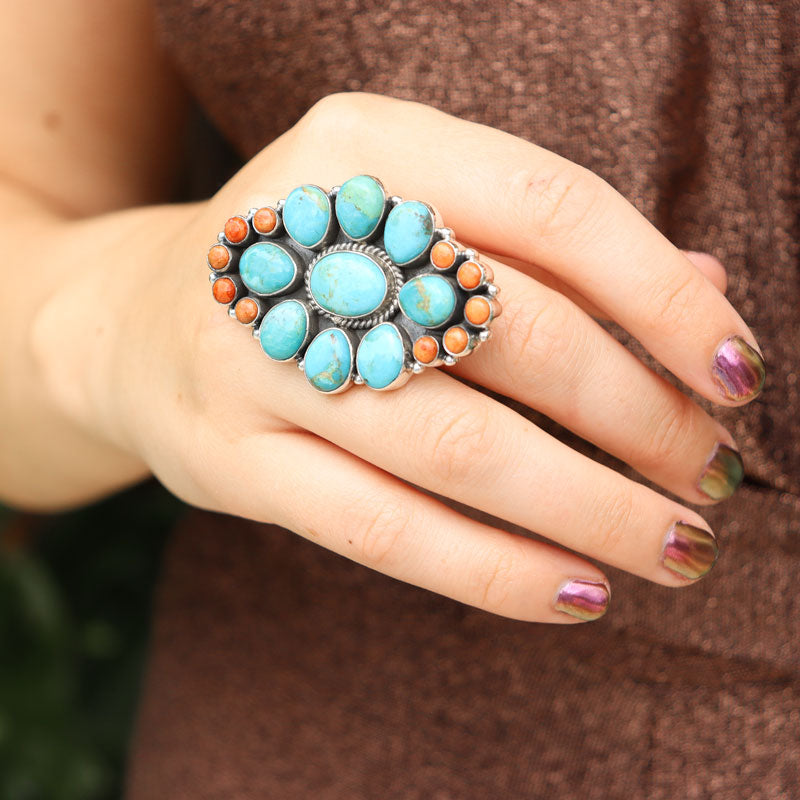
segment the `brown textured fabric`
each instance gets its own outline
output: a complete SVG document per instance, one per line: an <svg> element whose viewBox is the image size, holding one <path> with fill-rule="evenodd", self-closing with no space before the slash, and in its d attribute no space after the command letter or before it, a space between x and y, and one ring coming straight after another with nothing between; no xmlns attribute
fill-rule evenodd
<svg viewBox="0 0 800 800"><path fill-rule="evenodd" d="M730 299L756 331L770 371L764 395L745 409L715 412L733 431L746 459L747 481L735 498L705 513L721 540L722 558L709 578L683 591L665 589L612 570L613 607L601 622L563 628L504 620L373 573L279 529L195 512L174 535L159 595L151 660L130 767L128 800L157 798L418 798L450 800L469 798L795 798L800 796L800 605L796 590L800 555L800 389L794 353L800 343L800 178L799 3L619 0L591 3L551 0L494 3L342 0L314 2L159 0L163 38L203 108L244 156L251 155L298 119L315 99L333 91L361 89L416 99L535 141L585 165L609 180L679 246L708 250L721 258L730 272Z"/></svg>

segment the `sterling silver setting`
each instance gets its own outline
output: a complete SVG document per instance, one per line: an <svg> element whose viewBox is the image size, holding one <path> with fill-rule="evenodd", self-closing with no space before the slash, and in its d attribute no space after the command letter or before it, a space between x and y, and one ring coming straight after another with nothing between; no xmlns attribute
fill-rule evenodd
<svg viewBox="0 0 800 800"><path fill-rule="evenodd" d="M293 188L290 219L285 199L230 217L208 252L206 261L215 301L226 306L230 317L249 328L268 358L282 362L294 361L315 390L333 396L357 384L377 391L389 391L404 385L412 376L431 368L452 366L489 340L493 321L501 312L492 271L475 250L462 246L431 204L390 195L375 176L359 175L326 192L312 183ZM316 296L310 281L315 266L327 255L350 252L359 258L330 259L338 265L315 276ZM277 247L262 247L248 255L246 276L240 273L240 260L248 248L266 241ZM385 277L385 290L381 300L378 277ZM256 292L252 287L254 262L258 273ZM348 266L354 261L366 266L360 272ZM319 293L320 282L325 282L326 291ZM328 303L338 314L321 304Z"/></svg>

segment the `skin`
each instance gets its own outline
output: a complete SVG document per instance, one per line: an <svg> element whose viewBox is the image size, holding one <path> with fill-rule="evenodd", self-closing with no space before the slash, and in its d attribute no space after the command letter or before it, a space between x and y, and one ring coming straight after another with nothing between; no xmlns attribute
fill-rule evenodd
<svg viewBox="0 0 800 800"><path fill-rule="evenodd" d="M276 201L306 179L328 188L356 174L377 174L393 194L430 201L462 241L484 252L502 290L504 314L493 323L494 339L451 371L543 412L629 464L655 483L692 505L711 502L696 489L697 478L716 442L734 445L730 434L677 388L656 375L600 327L594 317L614 318L678 378L707 399L724 405L709 371L716 345L733 333L756 345L752 334L724 296L725 272L711 256L681 253L599 177L531 143L415 103L359 93L325 97L205 203L153 206L167 197L180 141L183 97L153 41L149 6L137 0L108 4L66 0L53 4L44 25L29 3L6 0L1 44L0 227L13 256L4 262L9 286L24 278L25 290L1 292L0 490L6 503L35 510L57 510L91 501L153 474L189 504L279 525L384 573L507 617L531 621L578 622L553 608L559 587L569 580L605 581L602 571L565 547L667 586L687 585L659 562L664 536L677 519L709 530L697 512L582 456L495 400L439 370L428 370L397 392L378 394L359 388L331 398L312 391L299 371L267 360L245 327L234 324L210 297L204 254L229 215ZM468 518L427 491L472 507L518 527L514 533ZM538 532L552 545L519 535L519 528ZM20 80L18 66L38 57Z"/></svg>

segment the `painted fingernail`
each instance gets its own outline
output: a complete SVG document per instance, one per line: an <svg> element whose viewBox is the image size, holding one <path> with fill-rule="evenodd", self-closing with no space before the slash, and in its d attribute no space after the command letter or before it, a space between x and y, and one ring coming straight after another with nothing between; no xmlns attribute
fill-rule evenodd
<svg viewBox="0 0 800 800"><path fill-rule="evenodd" d="M696 527L684 522L676 522L670 529L666 536L661 558L662 564L668 569L682 577L695 580L709 572L717 559L718 549L715 537L709 531Z"/></svg>
<svg viewBox="0 0 800 800"><path fill-rule="evenodd" d="M742 338L737 335L727 338L716 350L712 363L712 372L721 393L726 399L738 401L754 399L761 392L766 378L766 369L764 361L760 354Z"/></svg>
<svg viewBox="0 0 800 800"><path fill-rule="evenodd" d="M712 500L722 500L731 496L742 482L744 475L743 463L740 454L734 449L722 443L717 443L714 448L698 480L697 486L700 491Z"/></svg>
<svg viewBox="0 0 800 800"><path fill-rule="evenodd" d="M610 598L610 591L607 585L601 582L575 579L567 582L561 586L554 605L557 610L584 621L592 621L598 619L606 612Z"/></svg>

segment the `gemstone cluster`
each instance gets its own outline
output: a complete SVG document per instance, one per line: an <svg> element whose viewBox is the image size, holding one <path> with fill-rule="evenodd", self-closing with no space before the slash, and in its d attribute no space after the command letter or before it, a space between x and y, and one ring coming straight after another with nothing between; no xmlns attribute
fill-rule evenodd
<svg viewBox="0 0 800 800"><path fill-rule="evenodd" d="M275 361L296 361L312 387L326 394L340 393L355 383L377 390L398 388L412 375L430 367L454 364L489 338L491 321L501 312L491 270L472 249L462 247L447 228L438 227L436 210L424 202L388 196L382 183L375 177L360 174L327 192L312 183L296 187L280 202L229 218L207 256L214 300L228 306L230 316L250 328L267 356Z"/></svg>

